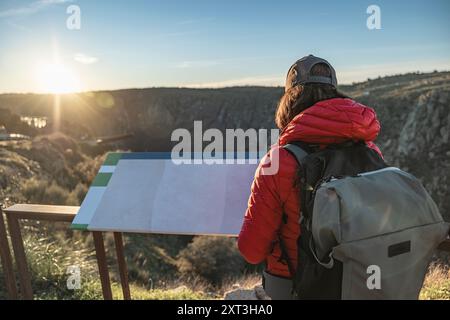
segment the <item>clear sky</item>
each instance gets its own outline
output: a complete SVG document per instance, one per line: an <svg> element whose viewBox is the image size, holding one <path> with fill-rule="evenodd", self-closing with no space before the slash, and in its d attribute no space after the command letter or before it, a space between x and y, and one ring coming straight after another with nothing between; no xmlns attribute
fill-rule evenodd
<svg viewBox="0 0 450 320"><path fill-rule="evenodd" d="M450 0L427 0L313 1L215 0L155 1L131 0L127 1L85 0L0 0L0 92L32 92L111 89L138 87L180 86L209 87L240 85L282 85L288 68L296 59L310 53L326 58L335 66L340 84L366 80L370 77L413 71L450 70ZM381 30L369 30L366 24L367 6L377 4L381 10ZM70 30L66 27L67 7L76 4L81 10L81 30Z"/></svg>

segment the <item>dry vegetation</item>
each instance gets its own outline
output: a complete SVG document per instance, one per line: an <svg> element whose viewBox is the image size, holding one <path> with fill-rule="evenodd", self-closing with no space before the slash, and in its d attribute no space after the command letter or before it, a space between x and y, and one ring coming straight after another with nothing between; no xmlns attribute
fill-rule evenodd
<svg viewBox="0 0 450 320"><path fill-rule="evenodd" d="M450 300L450 271L449 267L442 264L432 264L429 268L420 296L420 299L425 300Z"/></svg>

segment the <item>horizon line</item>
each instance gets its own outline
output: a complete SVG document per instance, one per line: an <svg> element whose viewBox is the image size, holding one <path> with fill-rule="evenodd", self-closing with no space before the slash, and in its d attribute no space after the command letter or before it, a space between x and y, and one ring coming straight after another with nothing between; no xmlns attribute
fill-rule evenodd
<svg viewBox="0 0 450 320"><path fill-rule="evenodd" d="M31 91L15 92L0 92L0 95L54 95L65 96L69 95L90 93L110 91L136 90L155 89L184 89L207 90L216 90L232 88L252 88L250 87L259 88L284 88L283 84L277 85L249 84L226 85L222 86L204 86L200 84L196 85L168 86L139 86L131 87L109 88L99 89L101 88L95 88L87 90L59 93ZM432 71L421 71L419 70L402 73L379 75L375 77L369 77L362 81L345 82L337 85L339 86L351 86L361 84L373 80L392 77L404 76L412 74L422 74L445 73L449 73L450 69L445 69L439 70L437 69Z"/></svg>

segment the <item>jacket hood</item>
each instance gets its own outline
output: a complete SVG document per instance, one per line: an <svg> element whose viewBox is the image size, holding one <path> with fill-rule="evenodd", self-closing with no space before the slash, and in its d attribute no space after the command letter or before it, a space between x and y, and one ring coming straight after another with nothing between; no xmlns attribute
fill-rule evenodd
<svg viewBox="0 0 450 320"><path fill-rule="evenodd" d="M379 133L380 129L380 124L373 109L356 102L348 98L335 98L318 102L295 117L280 134L279 144L284 145L293 141L302 141L308 143L320 144L324 145L328 144L344 142L346 140L352 140L365 141L369 143L375 140Z"/></svg>

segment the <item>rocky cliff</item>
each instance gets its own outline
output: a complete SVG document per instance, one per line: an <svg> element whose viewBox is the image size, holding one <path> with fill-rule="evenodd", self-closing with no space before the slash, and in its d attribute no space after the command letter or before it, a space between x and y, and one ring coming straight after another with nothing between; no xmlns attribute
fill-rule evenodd
<svg viewBox="0 0 450 320"><path fill-rule="evenodd" d="M432 73L430 74L413 74L379 79L352 86L347 89L350 94L358 100L375 108L382 124L382 130L377 142L385 155L388 162L410 172L420 178L437 203L446 219L450 221L450 143L449 139L450 131L450 73Z"/></svg>

